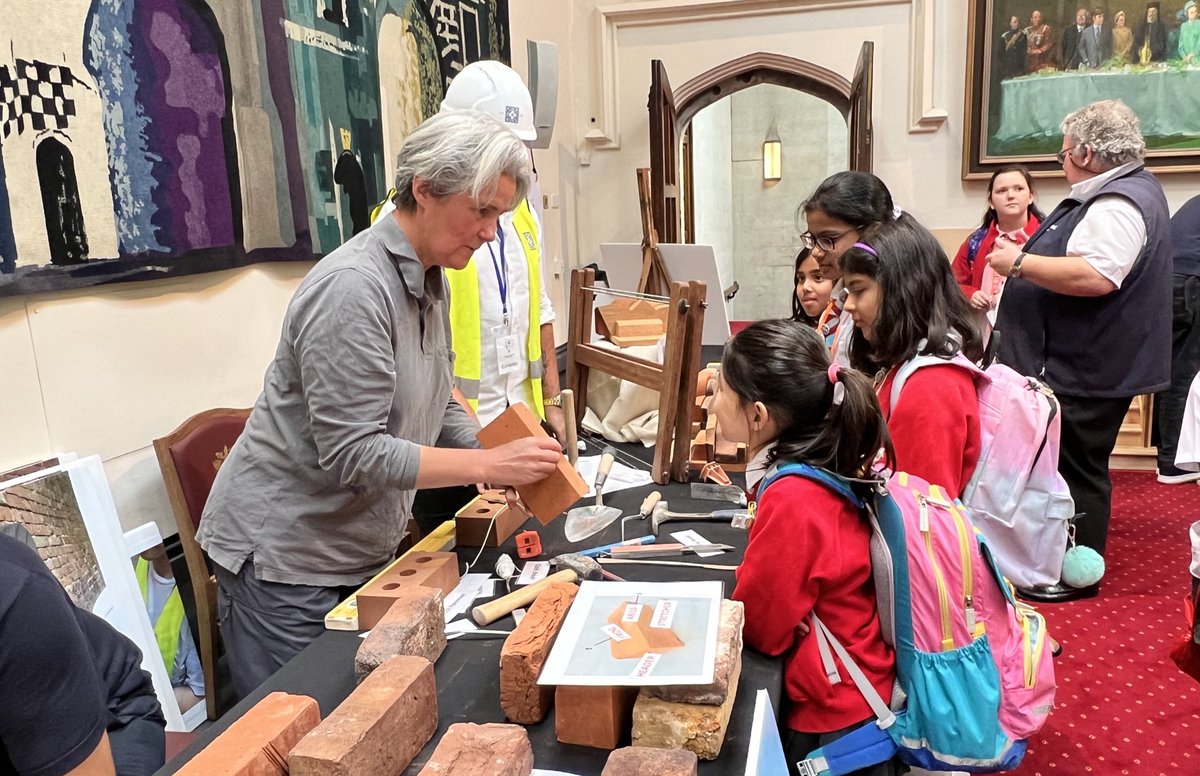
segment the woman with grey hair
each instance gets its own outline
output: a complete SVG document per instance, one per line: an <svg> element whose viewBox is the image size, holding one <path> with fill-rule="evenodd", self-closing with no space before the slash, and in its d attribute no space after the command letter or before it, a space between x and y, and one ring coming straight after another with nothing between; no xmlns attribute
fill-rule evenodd
<svg viewBox="0 0 1200 776"><path fill-rule="evenodd" d="M476 450L477 423L451 398L451 354L448 347L448 296L442 268L463 268L477 247L493 238L499 215L524 197L531 173L527 149L504 125L479 112L445 112L428 119L405 140L398 157L396 210L322 259L299 286L286 312L280 341L246 428L219 470L203 515L197 539L215 563L221 629L237 693L244 697L323 631L324 614L389 563L406 532L415 489L479 483L521 485L545 478L561 458L561 447L551 439L523 439L489 451Z"/></svg>

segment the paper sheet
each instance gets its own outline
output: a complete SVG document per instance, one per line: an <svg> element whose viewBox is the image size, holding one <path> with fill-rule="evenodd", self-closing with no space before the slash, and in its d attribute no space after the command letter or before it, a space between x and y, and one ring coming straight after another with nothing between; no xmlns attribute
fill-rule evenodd
<svg viewBox="0 0 1200 776"><path fill-rule="evenodd" d="M448 623L456 617L466 612L476 598L481 596L490 596L494 588L494 582L487 573L468 573L462 577L458 585L444 599L445 622Z"/></svg>
<svg viewBox="0 0 1200 776"><path fill-rule="evenodd" d="M604 494L620 490L653 484L653 480L649 472L633 468L618 462L614 462L603 488ZM576 470L590 487L584 499L595 498L594 482L596 473L601 455L581 457L577 459Z"/></svg>
<svg viewBox="0 0 1200 776"><path fill-rule="evenodd" d="M693 546L707 544L711 543L694 530L672 532L670 535L682 544L689 546ZM699 552L693 553L698 557L709 557L724 554L719 550L704 552Z"/></svg>

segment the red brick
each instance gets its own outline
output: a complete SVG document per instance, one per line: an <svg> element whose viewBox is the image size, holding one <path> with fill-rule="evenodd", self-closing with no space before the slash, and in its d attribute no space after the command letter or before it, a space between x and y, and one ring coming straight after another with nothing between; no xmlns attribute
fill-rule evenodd
<svg viewBox="0 0 1200 776"><path fill-rule="evenodd" d="M612 751L600 776L696 776L698 769L698 758L693 752L682 749L667 749L652 747L626 747Z"/></svg>
<svg viewBox="0 0 1200 776"><path fill-rule="evenodd" d="M355 678L360 682L386 660L397 655L420 656L435 664L446 646L443 596L440 590L418 586L402 587L387 613L374 625L358 649L355 660Z"/></svg>
<svg viewBox="0 0 1200 776"><path fill-rule="evenodd" d="M556 470L543 480L518 487L517 492L534 516L544 525L548 524L587 493L589 488L565 457L560 457ZM517 403L512 405L494 420L476 434L483 448L491 449L515 440L532 436L547 436L536 416L525 404Z"/></svg>
<svg viewBox="0 0 1200 776"><path fill-rule="evenodd" d="M360 631L372 628L390 608L395 598L402 594L404 587L423 586L441 590L443 594L450 594L459 583L458 562L456 554L452 552L424 552L411 554L396 562L357 593L356 598Z"/></svg>
<svg viewBox="0 0 1200 776"><path fill-rule="evenodd" d="M528 733L519 725L458 723L450 726L437 746L432 756L418 776L530 776L534 760Z"/></svg>
<svg viewBox="0 0 1200 776"><path fill-rule="evenodd" d="M557 686L555 694L556 739L560 742L613 750L626 738L632 724L632 709L638 693L638 687Z"/></svg>
<svg viewBox="0 0 1200 776"><path fill-rule="evenodd" d="M306 736L292 751L288 761L291 776L398 776L432 737L437 727L437 694L432 664L422 657L398 656L390 659L373 672L315 729Z"/></svg>
<svg viewBox="0 0 1200 776"><path fill-rule="evenodd" d="M181 776L287 776L286 760L289 753L303 737L320 724L320 714L317 702L310 697L274 692L264 698L178 771Z"/></svg>
<svg viewBox="0 0 1200 776"><path fill-rule="evenodd" d="M577 584L557 583L550 586L539 595L521 622L507 638L502 648L500 660L500 704L508 719L521 724L534 724L542 721L548 713L554 701L554 686L538 686L537 681L564 618L578 590Z"/></svg>
<svg viewBox="0 0 1200 776"><path fill-rule="evenodd" d="M510 509L505 502L503 492L498 490L489 490L464 506L455 516L455 542L457 546L470 547L497 547L504 543L527 520L527 516L519 510Z"/></svg>

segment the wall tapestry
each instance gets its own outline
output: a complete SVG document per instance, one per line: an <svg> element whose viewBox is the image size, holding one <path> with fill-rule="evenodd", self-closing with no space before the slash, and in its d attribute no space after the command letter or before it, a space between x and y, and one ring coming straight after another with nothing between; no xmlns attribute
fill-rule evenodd
<svg viewBox="0 0 1200 776"><path fill-rule="evenodd" d="M486 58L509 62L508 0L57 0L52 14L42 4L1 2L0 27L0 296L220 270L261 261L313 260L367 226L369 210L389 189L397 150L409 131L437 110L448 82L466 63Z"/></svg>

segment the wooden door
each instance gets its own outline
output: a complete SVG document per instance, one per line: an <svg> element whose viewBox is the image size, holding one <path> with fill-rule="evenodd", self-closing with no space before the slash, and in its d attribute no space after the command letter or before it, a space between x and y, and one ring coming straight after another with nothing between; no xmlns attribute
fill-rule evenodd
<svg viewBox="0 0 1200 776"><path fill-rule="evenodd" d="M849 124L849 169L868 172L872 171L873 141L872 114L873 66L873 42L865 41L862 45L854 77L851 83Z"/></svg>
<svg viewBox="0 0 1200 776"><path fill-rule="evenodd" d="M651 83L648 105L650 120L650 154L652 215L660 243L680 243L680 224L677 109L664 65L661 60L651 60Z"/></svg>

